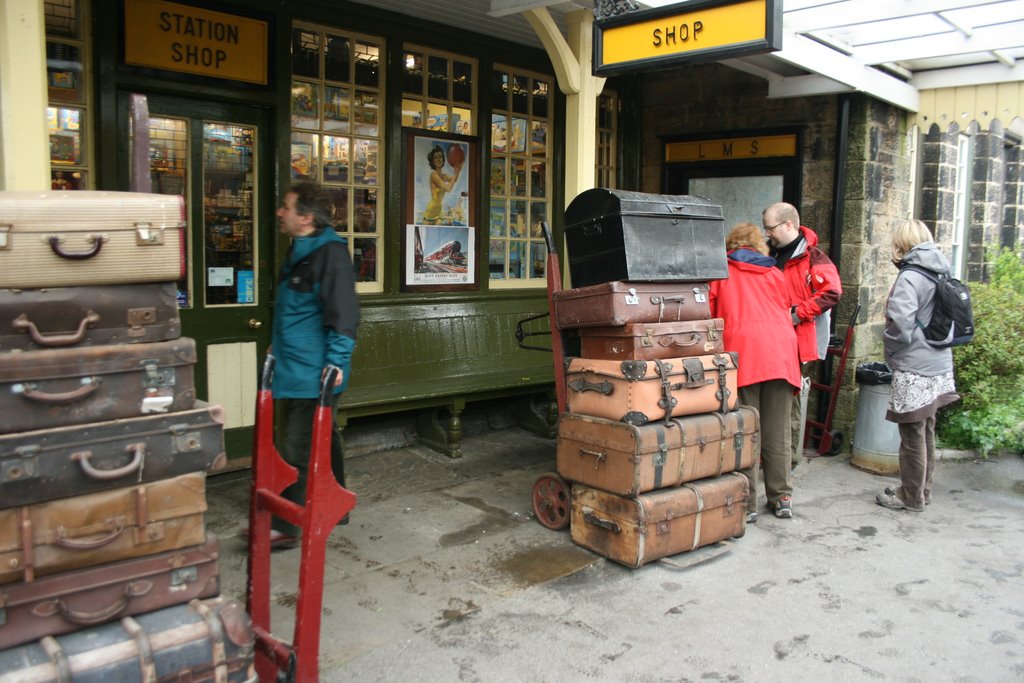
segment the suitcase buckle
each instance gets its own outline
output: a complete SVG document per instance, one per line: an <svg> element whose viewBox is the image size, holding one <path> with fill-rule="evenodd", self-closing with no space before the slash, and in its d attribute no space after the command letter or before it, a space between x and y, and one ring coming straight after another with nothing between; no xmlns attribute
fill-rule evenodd
<svg viewBox="0 0 1024 683"><path fill-rule="evenodd" d="M5 250L10 249L11 245L10 233L13 227L12 225L6 224L4 225L0 225L0 249Z"/></svg>
<svg viewBox="0 0 1024 683"><path fill-rule="evenodd" d="M136 243L141 246L154 245L163 245L165 242L164 231L164 227L155 227L147 222L135 224L136 238Z"/></svg>

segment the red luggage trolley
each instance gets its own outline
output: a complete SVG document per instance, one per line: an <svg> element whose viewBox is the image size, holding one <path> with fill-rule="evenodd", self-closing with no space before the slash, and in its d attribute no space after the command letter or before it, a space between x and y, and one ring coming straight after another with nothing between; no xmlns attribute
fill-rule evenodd
<svg viewBox="0 0 1024 683"><path fill-rule="evenodd" d="M827 351L824 382L812 382L810 388L828 395L829 399L823 420L806 419L805 435L803 447L807 448L816 438L818 443L817 452L819 456L833 456L841 452L844 444L844 437L842 432L832 429L832 422L845 369L849 350L851 346L855 326L861 306L858 302L855 307L842 344L830 344ZM839 359L838 366L833 369L831 361L836 355Z"/></svg>
<svg viewBox="0 0 1024 683"><path fill-rule="evenodd" d="M297 470L283 460L273 443L273 400L270 389L275 357L268 354L263 367L257 401L253 455L253 471L250 501L250 541L248 559L247 609L251 615L257 644L256 668L260 680L296 683L314 683L319 677L318 664L326 541L329 534L338 523L356 505L356 495L338 484L332 472L330 455L333 420L330 399L339 369L330 365L322 383L318 406L314 419L305 504L300 506L282 497L282 492L297 480ZM290 643L270 633L270 537L272 516L277 516L301 527L301 560L298 582L298 595L293 639Z"/></svg>

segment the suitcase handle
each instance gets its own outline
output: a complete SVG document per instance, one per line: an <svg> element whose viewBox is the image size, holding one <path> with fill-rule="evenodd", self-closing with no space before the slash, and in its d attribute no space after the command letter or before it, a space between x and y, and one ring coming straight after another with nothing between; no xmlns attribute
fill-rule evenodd
<svg viewBox="0 0 1024 683"><path fill-rule="evenodd" d="M85 252L69 252L64 250L61 246L62 237L52 236L48 238L49 245L54 254L62 258L70 260L85 260L93 257L99 254L103 244L107 238L103 235L90 235L88 239L93 242L93 248Z"/></svg>
<svg viewBox="0 0 1024 683"><path fill-rule="evenodd" d="M99 480L111 480L120 478L139 469L144 459L145 453L145 443L136 443L125 446L125 451L134 451L134 456L131 462L122 467L108 470L97 469L91 463L92 451L74 452L70 457L72 461L77 461L87 476Z"/></svg>
<svg viewBox="0 0 1024 683"><path fill-rule="evenodd" d="M604 452L590 450L582 447L578 450L581 457L588 456L595 456L595 470L599 469L601 462L606 461L606 453Z"/></svg>
<svg viewBox="0 0 1024 683"><path fill-rule="evenodd" d="M581 378L569 382L568 386L575 391L582 393L589 391L594 391L606 396L612 394L615 388L610 381L594 382L590 382Z"/></svg>
<svg viewBox="0 0 1024 683"><path fill-rule="evenodd" d="M86 398L96 391L101 383L100 378L94 376L82 379L83 383L81 387L73 391L61 393L52 393L37 391L34 384L25 384L15 385L14 389L24 398L41 403L60 405L72 403Z"/></svg>
<svg viewBox="0 0 1024 683"><path fill-rule="evenodd" d="M94 612L77 612L70 609L62 599L57 599L54 606L64 618L73 623L85 625L92 625L101 623L111 619L126 608L132 598L144 596L152 590L153 582L142 580L128 583L125 587L124 593L117 601L105 608Z"/></svg>
<svg viewBox="0 0 1024 683"><path fill-rule="evenodd" d="M621 533L621 527L614 521L601 518L595 515L593 511L586 510L583 515L584 521L589 524L617 533Z"/></svg>
<svg viewBox="0 0 1024 683"><path fill-rule="evenodd" d="M97 539L87 540L83 540L71 539L66 537L66 529L62 527L57 528L57 536L53 540L53 545L74 550L90 550L99 548L112 542L118 538L123 532L125 528L123 518L117 518L115 521L115 528L109 533Z"/></svg>
<svg viewBox="0 0 1024 683"><path fill-rule="evenodd" d="M666 346L677 347L686 347L695 345L699 343L701 335L693 333L690 340L686 341L681 341L674 337L665 337L659 340L659 344L664 347Z"/></svg>
<svg viewBox="0 0 1024 683"><path fill-rule="evenodd" d="M30 320L27 314L23 314L14 319L13 326L18 329L25 330L36 345L51 347L65 346L77 344L84 339L87 328L100 320L100 316L93 311L89 310L79 324L77 331L69 334L50 334L46 335L40 332L36 325Z"/></svg>

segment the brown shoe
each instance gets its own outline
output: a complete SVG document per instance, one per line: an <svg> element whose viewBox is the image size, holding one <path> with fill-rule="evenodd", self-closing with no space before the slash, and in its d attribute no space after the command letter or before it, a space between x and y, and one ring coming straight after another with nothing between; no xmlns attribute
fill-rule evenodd
<svg viewBox="0 0 1024 683"><path fill-rule="evenodd" d="M887 490L882 493L876 495L876 503L881 506L891 509L898 510L908 510L918 512L924 511L924 506L916 507L908 505L897 496L894 492L890 494Z"/></svg>

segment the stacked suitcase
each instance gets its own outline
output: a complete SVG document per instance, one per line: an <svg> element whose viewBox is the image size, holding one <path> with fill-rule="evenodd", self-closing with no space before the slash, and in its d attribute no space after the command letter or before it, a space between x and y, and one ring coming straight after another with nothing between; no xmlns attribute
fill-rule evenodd
<svg viewBox="0 0 1024 683"><path fill-rule="evenodd" d="M709 280L727 277L721 207L699 197L654 195L598 189L582 193L566 211L566 236L573 282L584 286L551 294L557 328L579 334L580 356L566 360L567 413L560 418L556 457L559 475L572 482L570 528L575 543L631 568L745 533L748 482L738 471L752 465L758 452L759 416L754 409L737 406L736 355L723 348L723 320L711 318L708 300Z"/></svg>
<svg viewBox="0 0 1024 683"><path fill-rule="evenodd" d="M137 680L159 670L161 678L187 665L194 680L247 680L252 678L253 639L248 617L236 603L219 598L218 539L205 530L206 473L225 464L222 408L197 401L194 387L195 341L181 337L175 282L183 274L184 206L182 197L114 192L35 193L0 192L0 680L56 680L69 673L77 679ZM120 641L134 643L131 657L120 659Z"/></svg>

